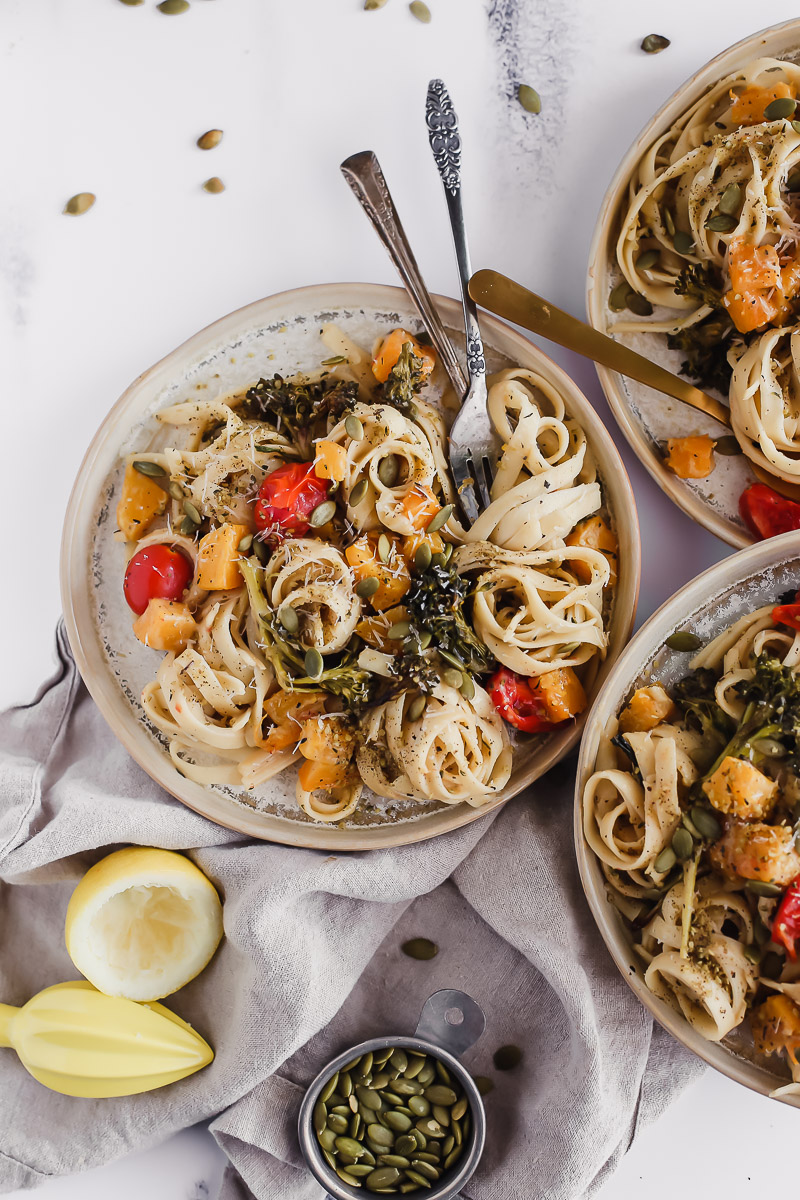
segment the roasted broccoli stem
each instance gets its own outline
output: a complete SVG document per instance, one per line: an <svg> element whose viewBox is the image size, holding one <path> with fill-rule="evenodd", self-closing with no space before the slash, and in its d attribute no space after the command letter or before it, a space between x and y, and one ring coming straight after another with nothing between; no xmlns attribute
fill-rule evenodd
<svg viewBox="0 0 800 1200"><path fill-rule="evenodd" d="M791 764L795 770L800 764L800 679L790 667L786 667L777 659L766 654L757 656L753 678L740 683L737 690L746 707L734 733L706 774L709 778L727 757L743 758L751 761L755 758L778 758L784 768Z"/></svg>
<svg viewBox="0 0 800 1200"><path fill-rule="evenodd" d="M394 407L404 415L412 419L416 416L415 396L420 392L423 383L422 370L422 360L414 354L412 344L407 341L403 346L399 356L387 379L382 385L380 391L380 400Z"/></svg>
<svg viewBox="0 0 800 1200"><path fill-rule="evenodd" d="M273 425L276 430L291 439L306 458L311 456L315 425L329 415L338 419L355 404L358 398L358 386L355 382L324 378L316 382L308 382L287 380L277 374L270 379L260 379L258 383L248 389L242 407L243 415Z"/></svg>
<svg viewBox="0 0 800 1200"><path fill-rule="evenodd" d="M430 645L448 654L462 666L473 673L484 673L490 670L494 660L490 650L479 639L467 621L464 608L469 597L471 585L466 577L460 576L449 562L444 565L431 565L422 573L414 577L411 588L402 601L409 614L411 629L410 639L420 643L425 632L431 635Z"/></svg>

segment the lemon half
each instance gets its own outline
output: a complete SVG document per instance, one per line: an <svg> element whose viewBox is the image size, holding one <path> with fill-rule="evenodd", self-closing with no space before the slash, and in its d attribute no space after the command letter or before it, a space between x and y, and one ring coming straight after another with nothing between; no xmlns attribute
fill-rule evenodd
<svg viewBox="0 0 800 1200"><path fill-rule="evenodd" d="M76 968L102 993L138 1001L154 1001L177 991L202 971L213 955L223 934L222 907L216 888L195 865L181 854L160 849L133 847L114 852L89 869L73 893L67 909L65 935L67 950Z"/></svg>

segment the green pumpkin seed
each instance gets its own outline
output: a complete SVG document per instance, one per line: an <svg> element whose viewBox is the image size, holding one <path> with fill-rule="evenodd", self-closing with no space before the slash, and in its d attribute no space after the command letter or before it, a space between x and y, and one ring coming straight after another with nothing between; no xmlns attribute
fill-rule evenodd
<svg viewBox="0 0 800 1200"><path fill-rule="evenodd" d="M410 1136L414 1136L418 1149L418 1153L427 1150L428 1146L428 1141L424 1134L419 1129L410 1130Z"/></svg>
<svg viewBox="0 0 800 1200"><path fill-rule="evenodd" d="M248 534L241 539L237 546L237 550L242 553L247 553L251 548L253 541L253 534Z"/></svg>
<svg viewBox="0 0 800 1200"><path fill-rule="evenodd" d="M335 1132L331 1129L326 1125L321 1131L317 1131L318 1135L318 1139L323 1149L334 1150L335 1142L337 1136Z"/></svg>
<svg viewBox="0 0 800 1200"><path fill-rule="evenodd" d="M678 828L673 835L671 845L676 857L680 861L685 861L693 854L694 843L690 833L684 828Z"/></svg>
<svg viewBox="0 0 800 1200"><path fill-rule="evenodd" d="M787 190L793 192L800 191L800 167L795 167L788 175L786 181ZM799 126L800 122L793 122L793 126Z"/></svg>
<svg viewBox="0 0 800 1200"><path fill-rule="evenodd" d="M138 6L144 3L144 0L121 0L119 1L127 6Z"/></svg>
<svg viewBox="0 0 800 1200"><path fill-rule="evenodd" d="M742 201L742 188L736 183L731 183L725 189L720 199L718 207L721 213L727 215L733 215L739 212Z"/></svg>
<svg viewBox="0 0 800 1200"><path fill-rule="evenodd" d="M378 552L378 556L382 564L388 564L391 556L392 542L386 534L382 533L379 538L377 548Z"/></svg>
<svg viewBox="0 0 800 1200"><path fill-rule="evenodd" d="M437 1167L440 1162L442 1156L440 1152L440 1144L436 1142L431 1142L431 1152L418 1151L414 1156L418 1160L424 1161ZM447 1141L453 1142L455 1140L450 1136ZM447 1143L441 1143L442 1147Z"/></svg>
<svg viewBox="0 0 800 1200"><path fill-rule="evenodd" d="M656 34L651 34L644 37L641 43L641 48L645 53L652 54L659 53L668 47L671 43L669 39L662 35Z"/></svg>
<svg viewBox="0 0 800 1200"><path fill-rule="evenodd" d="M415 722L421 718L426 708L427 699L423 694L414 698L409 705L406 714L408 721Z"/></svg>
<svg viewBox="0 0 800 1200"><path fill-rule="evenodd" d="M367 11L377 10L383 7L387 2L387 0L364 0L364 10Z"/></svg>
<svg viewBox="0 0 800 1200"><path fill-rule="evenodd" d="M651 270L659 260L660 254L657 249L648 249L641 254L636 260L636 266L638 270L645 271Z"/></svg>
<svg viewBox="0 0 800 1200"><path fill-rule="evenodd" d="M408 1107L414 1115L420 1117L429 1115L431 1106L429 1101L423 1096L419 1095L409 1097Z"/></svg>
<svg viewBox="0 0 800 1200"><path fill-rule="evenodd" d="M398 1138L395 1144L394 1149L395 1154L407 1157L418 1152L416 1138L411 1134Z"/></svg>
<svg viewBox="0 0 800 1200"><path fill-rule="evenodd" d="M83 215L92 208L96 201L96 197L93 193L85 192L74 195L67 201L63 211L64 214L73 215Z"/></svg>
<svg viewBox="0 0 800 1200"><path fill-rule="evenodd" d="M430 1189L431 1183L422 1175L417 1171L411 1168L408 1168L405 1173L408 1180L413 1182L418 1187Z"/></svg>
<svg viewBox="0 0 800 1200"><path fill-rule="evenodd" d="M423 23L430 23L431 19L431 12L427 5L421 0L411 0L409 6L409 10L416 19Z"/></svg>
<svg viewBox="0 0 800 1200"><path fill-rule="evenodd" d="M690 811L691 818L698 831L702 837L715 841L721 837L722 833L722 828L720 823L711 811L700 806L694 806Z"/></svg>
<svg viewBox="0 0 800 1200"><path fill-rule="evenodd" d="M386 636L391 640L399 640L407 636L410 631L410 623L406 620L392 624L389 628Z"/></svg>
<svg viewBox="0 0 800 1200"><path fill-rule="evenodd" d="M365 1180L366 1186L371 1190L378 1190L392 1187L399 1182L402 1177L400 1171L395 1167L380 1167L373 1171Z"/></svg>
<svg viewBox="0 0 800 1200"><path fill-rule="evenodd" d="M318 1100L314 1107L312 1119L314 1129L318 1136L326 1129L328 1114L324 1102Z"/></svg>
<svg viewBox="0 0 800 1200"><path fill-rule="evenodd" d="M472 700L475 695L475 686L473 681L469 675L463 673L461 686L459 690L462 696L468 701Z"/></svg>
<svg viewBox="0 0 800 1200"><path fill-rule="evenodd" d="M166 489L169 495L176 501L182 501L184 494L183 488L176 481L170 481Z"/></svg>
<svg viewBox="0 0 800 1200"><path fill-rule="evenodd" d="M155 478L161 478L166 477L167 473L164 467L157 463L144 460L137 460L132 463L133 468L139 473L145 476Z"/></svg>
<svg viewBox="0 0 800 1200"><path fill-rule="evenodd" d="M446 1135L446 1131L436 1120L430 1117L420 1119L416 1123L416 1128L420 1130L426 1137L433 1138L444 1138Z"/></svg>
<svg viewBox="0 0 800 1200"><path fill-rule="evenodd" d="M364 433L363 424L356 415L352 413L345 418L345 430L348 436L354 441L359 441L363 439Z"/></svg>
<svg viewBox="0 0 800 1200"><path fill-rule="evenodd" d="M674 237L676 230L673 215L669 209L665 209L663 214L665 230L670 238Z"/></svg>
<svg viewBox="0 0 800 1200"><path fill-rule="evenodd" d="M453 1135L449 1135L441 1144L441 1152L443 1157L447 1156L453 1148L455 1144L455 1139ZM421 1154L420 1157L424 1157Z"/></svg>
<svg viewBox="0 0 800 1200"><path fill-rule="evenodd" d="M361 1143L347 1136L342 1136L337 1138L335 1144L337 1149L356 1158L361 1157L365 1148Z"/></svg>
<svg viewBox="0 0 800 1200"><path fill-rule="evenodd" d="M437 1168L423 1160L416 1159L411 1162L411 1169L418 1174L429 1180L434 1181L438 1180L441 1173Z"/></svg>
<svg viewBox="0 0 800 1200"><path fill-rule="evenodd" d="M313 509L308 518L309 524L313 527L320 527L325 525L334 517L336 510L336 503L332 500L326 500Z"/></svg>
<svg viewBox="0 0 800 1200"><path fill-rule="evenodd" d="M682 230L678 230L675 234L673 240L673 245L676 252L682 255L687 255L691 253L694 247L694 243L690 234Z"/></svg>
<svg viewBox="0 0 800 1200"><path fill-rule="evenodd" d="M382 1110L382 1104L381 1097L367 1087L356 1085L355 1091L359 1101L366 1108L374 1112Z"/></svg>
<svg viewBox="0 0 800 1200"><path fill-rule="evenodd" d="M356 584L354 590L356 595L362 599L368 599L374 595L379 588L380 584L379 580L374 576L367 576Z"/></svg>
<svg viewBox="0 0 800 1200"><path fill-rule="evenodd" d="M190 517L187 516L183 518L179 527L179 532L184 536L190 537L194 535L198 528L198 525L192 521Z"/></svg>
<svg viewBox="0 0 800 1200"><path fill-rule="evenodd" d="M364 1163L375 1167L377 1163L377 1160L374 1154L369 1150L365 1150L365 1151L362 1157Z"/></svg>
<svg viewBox="0 0 800 1200"><path fill-rule="evenodd" d="M438 944L424 937L417 937L404 942L401 947L403 953L414 959L421 960L430 960L438 954ZM424 1069L424 1065L420 1072L417 1072L417 1080L408 1079L406 1084L413 1084L405 1094L409 1095L422 1092L423 1088L418 1081L420 1075Z"/></svg>
<svg viewBox="0 0 800 1200"><path fill-rule="evenodd" d="M457 1146L461 1147L463 1140L463 1135L462 1124L458 1121L453 1121L452 1124L453 1135Z"/></svg>
<svg viewBox="0 0 800 1200"><path fill-rule="evenodd" d="M162 0L162 2L156 5L158 10L167 15L177 15L187 11L190 7L189 0Z"/></svg>
<svg viewBox="0 0 800 1200"><path fill-rule="evenodd" d="M764 897L776 897L782 894L784 889L775 884L758 880L746 880L745 888L753 894Z"/></svg>
<svg viewBox="0 0 800 1200"><path fill-rule="evenodd" d="M408 1056L404 1050L400 1047L395 1047L392 1052L388 1061L393 1068L401 1073L405 1072L408 1066Z"/></svg>
<svg viewBox="0 0 800 1200"><path fill-rule="evenodd" d="M742 454L742 449L737 439L734 435L727 435L715 440L714 447L715 452L724 456L732 456Z"/></svg>
<svg viewBox="0 0 800 1200"><path fill-rule="evenodd" d="M398 1133L406 1133L411 1128L413 1123L410 1118L394 1110L385 1113L385 1122L388 1127Z"/></svg>
<svg viewBox="0 0 800 1200"><path fill-rule="evenodd" d="M348 1167L349 1174L360 1179L371 1173L374 1168L374 1161L371 1165L365 1162L360 1162Z"/></svg>
<svg viewBox="0 0 800 1200"><path fill-rule="evenodd" d="M627 308L636 315L643 316L651 315L653 311L653 307L650 301L638 292L632 290L627 293Z"/></svg>
<svg viewBox="0 0 800 1200"><path fill-rule="evenodd" d="M358 1067L362 1060L360 1056L359 1056L339 1069L344 1073L348 1073L352 1071L357 1067Z"/></svg>
<svg viewBox="0 0 800 1200"><path fill-rule="evenodd" d="M461 671L459 671L454 668L448 667L442 671L442 681L453 688L460 689L465 678Z"/></svg>
<svg viewBox="0 0 800 1200"><path fill-rule="evenodd" d="M456 1092L450 1088L440 1084L436 1084L426 1088L424 1094L425 1098L435 1105L451 1105L455 1104L458 1098Z"/></svg>
<svg viewBox="0 0 800 1200"><path fill-rule="evenodd" d="M676 855L671 846L666 846L654 860L653 867L659 873L664 873L672 869L676 862Z"/></svg>
<svg viewBox="0 0 800 1200"><path fill-rule="evenodd" d="M403 1169L411 1165L410 1160L405 1156L397 1154L388 1154L379 1156L380 1165L390 1166Z"/></svg>
<svg viewBox="0 0 800 1200"><path fill-rule="evenodd" d="M432 555L431 545L424 541L418 548L415 554L414 563L416 570L423 572L430 566Z"/></svg>
<svg viewBox="0 0 800 1200"><path fill-rule="evenodd" d="M611 310L617 312L622 311L627 308L627 298L630 288L627 280L623 280L614 287L610 293L608 303Z"/></svg>
<svg viewBox="0 0 800 1200"><path fill-rule="evenodd" d="M449 520L452 515L454 508L454 504L447 504L436 514L427 527L426 533L431 534L436 532L444 526Z"/></svg>
<svg viewBox="0 0 800 1200"><path fill-rule="evenodd" d="M780 97L771 101L764 109L764 116L767 121L772 121L782 119L788 119L794 117L796 106L796 101L790 97Z"/></svg>
<svg viewBox="0 0 800 1200"><path fill-rule="evenodd" d="M494 1082L488 1077L482 1075L473 1076L473 1081L480 1095L483 1096L487 1095L494 1090Z"/></svg>
<svg viewBox="0 0 800 1200"><path fill-rule="evenodd" d="M394 1051L392 1047L388 1047L378 1051L373 1052L373 1061L374 1065L383 1066L392 1055Z"/></svg>
<svg viewBox="0 0 800 1200"><path fill-rule="evenodd" d="M218 177L211 177L202 184L204 190L211 194L218 194L224 192L225 186L222 180Z"/></svg>
<svg viewBox="0 0 800 1200"><path fill-rule="evenodd" d="M422 1094L423 1088L422 1084L416 1079L409 1079L402 1077L396 1080L394 1084L394 1090L400 1095L404 1097L409 1097Z"/></svg>
<svg viewBox="0 0 800 1200"><path fill-rule="evenodd" d="M417 1081L420 1085L420 1091L433 1082L435 1075L435 1071L430 1062L426 1062L423 1068L419 1073L417 1077ZM437 1069L440 1065L437 1061Z"/></svg>
<svg viewBox="0 0 800 1200"><path fill-rule="evenodd" d="M380 481L385 487L390 488L396 484L400 474L400 462L397 456L393 454L382 459L378 467L377 475Z"/></svg>
<svg viewBox="0 0 800 1200"><path fill-rule="evenodd" d="M349 1120L351 1111L350 1106L344 1103L339 1103L330 1107L330 1111L343 1116ZM332 1097L333 1100L336 1097Z"/></svg>
<svg viewBox="0 0 800 1200"><path fill-rule="evenodd" d="M351 1112L355 1114L359 1113L359 1106L358 1101L355 1095L351 1094L348 1098L348 1106Z"/></svg>
<svg viewBox="0 0 800 1200"><path fill-rule="evenodd" d="M345 1168L337 1166L335 1169L337 1174L342 1181L353 1187L361 1187L360 1179L350 1174Z"/></svg>
<svg viewBox="0 0 800 1200"><path fill-rule="evenodd" d="M356 1140L360 1140L365 1123L359 1112L353 1114L350 1120L349 1127L349 1136Z"/></svg>
<svg viewBox="0 0 800 1200"><path fill-rule="evenodd" d="M459 1146L454 1149L445 1159L443 1165L446 1170L450 1168L457 1160L460 1156L461 1152L461 1147Z"/></svg>
<svg viewBox="0 0 800 1200"><path fill-rule="evenodd" d="M360 504L366 496L368 488L368 480L362 479L354 486L350 493L348 500L349 506L355 508Z"/></svg>
<svg viewBox="0 0 800 1200"><path fill-rule="evenodd" d="M409 1194L414 1192L418 1190L418 1185L413 1182L409 1182L401 1185L400 1184L399 1191L402 1194Z"/></svg>
<svg viewBox="0 0 800 1200"><path fill-rule="evenodd" d="M197 140L197 146L203 150L209 150L215 148L221 141L223 137L223 131L218 129L212 129L200 136Z"/></svg>
<svg viewBox="0 0 800 1200"><path fill-rule="evenodd" d="M322 1153L329 1166L334 1170L336 1170L338 1165L337 1160L333 1153L329 1150L323 1148Z"/></svg>
<svg viewBox="0 0 800 1200"><path fill-rule="evenodd" d="M439 552L432 555L431 565L435 567L443 567L445 564L445 559L444 554Z"/></svg>
<svg viewBox="0 0 800 1200"><path fill-rule="evenodd" d="M454 548L453 544L448 542L445 546L444 550L445 564L448 563L453 554Z"/></svg>
<svg viewBox="0 0 800 1200"><path fill-rule="evenodd" d="M390 1075L386 1072L381 1072L374 1074L370 1085L374 1091L375 1090L380 1091L388 1086L390 1082Z"/></svg>
<svg viewBox="0 0 800 1200"><path fill-rule="evenodd" d="M537 115L541 112L541 99L537 91L528 85L520 84L517 93L518 100L522 107L528 112Z"/></svg>
<svg viewBox="0 0 800 1200"><path fill-rule="evenodd" d="M383 1152L388 1148L393 1146L395 1140L394 1133L389 1129L383 1125L378 1123L368 1125L367 1134L370 1140L378 1146L384 1148L379 1152Z"/></svg>
<svg viewBox="0 0 800 1200"><path fill-rule="evenodd" d="M494 1053L493 1058L494 1065L496 1069L504 1071L510 1070L518 1066L523 1058L523 1051L515 1045L509 1044L501 1047Z"/></svg>
<svg viewBox="0 0 800 1200"><path fill-rule="evenodd" d="M338 1087L343 1097L346 1099L350 1097L353 1091L353 1085L350 1073L345 1071L340 1074Z"/></svg>
<svg viewBox="0 0 800 1200"><path fill-rule="evenodd" d="M196 525L201 525L203 518L200 512L193 502L188 499L183 499L183 509L185 513Z"/></svg>
<svg viewBox="0 0 800 1200"><path fill-rule="evenodd" d="M319 679L322 674L324 669L324 665L322 657L319 651L315 648L311 648L306 652L305 657L304 664L307 677L314 680Z"/></svg>
<svg viewBox="0 0 800 1200"><path fill-rule="evenodd" d="M451 1112L451 1116L455 1119L459 1120L463 1117L467 1110L468 1102L466 1096L462 1096L452 1107Z"/></svg>
<svg viewBox="0 0 800 1200"><path fill-rule="evenodd" d="M722 213L717 213L710 216L705 223L705 227L712 232L723 233L732 232L738 224L738 220L736 217Z"/></svg>
<svg viewBox="0 0 800 1200"><path fill-rule="evenodd" d="M330 1113L327 1118L327 1124L329 1128L339 1135L343 1135L347 1132L348 1126L348 1121L344 1116L334 1113Z"/></svg>
<svg viewBox="0 0 800 1200"><path fill-rule="evenodd" d="M399 1107L403 1106L403 1098L387 1088L387 1089L381 1092L381 1094L386 1103Z"/></svg>
<svg viewBox="0 0 800 1200"><path fill-rule="evenodd" d="M432 1108L432 1116L439 1124L446 1128L450 1125L450 1109L442 1105L434 1104Z"/></svg>
<svg viewBox="0 0 800 1200"><path fill-rule="evenodd" d="M672 650L683 652L689 652L697 649L703 644L702 639L687 631L677 631L666 639L665 645Z"/></svg>

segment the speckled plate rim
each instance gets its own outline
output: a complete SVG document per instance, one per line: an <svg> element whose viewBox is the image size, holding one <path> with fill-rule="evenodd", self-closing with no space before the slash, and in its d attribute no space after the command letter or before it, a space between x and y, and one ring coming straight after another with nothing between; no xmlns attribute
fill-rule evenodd
<svg viewBox="0 0 800 1200"><path fill-rule="evenodd" d="M679 87L648 122L622 159L602 202L590 248L587 281L587 310L589 322L599 330L606 332L610 263L613 257L617 214L630 177L641 155L651 142L711 85L754 57L765 56L778 57L790 50L800 50L800 18L795 18L748 36L714 57ZM716 512L669 471L655 449L643 425L633 413L622 375L596 363L597 374L617 424L644 467L670 499L693 520L732 546L749 546L754 540L748 532Z"/></svg>
<svg viewBox="0 0 800 1200"><path fill-rule="evenodd" d="M618 712L630 687L672 631L700 610L710 606L717 597L768 569L800 556L800 532L794 531L747 547L711 567L673 594L641 627L616 662L600 690L585 724L577 768L574 804L574 842L582 886L600 934L626 982L660 1025L691 1051L727 1077L765 1096L788 1081L741 1057L722 1045L705 1040L685 1019L646 987L639 959L634 952L621 918L607 897L607 886L598 860L584 839L582 813L582 793L596 761L600 738L610 718ZM777 1097L784 1102L800 1108L800 1097Z"/></svg>
<svg viewBox="0 0 800 1200"><path fill-rule="evenodd" d="M356 828L295 822L241 804L212 789L184 778L138 720L131 720L131 709L105 663L93 621L87 569L92 543L92 519L103 482L125 438L146 405L137 403L144 384L165 386L186 361L200 361L207 350L241 337L242 330L257 328L301 311L335 311L341 308L403 311L411 305L404 289L382 285L345 283L308 286L282 292L240 308L199 331L139 376L123 393L101 424L83 459L67 506L61 548L60 579L63 610L68 637L81 676L111 730L133 758L166 792L215 823L258 839L319 849L362 850L414 843L460 827L482 817L531 784L568 753L579 739L585 714L568 729L547 739L542 751L493 803L476 809L464 804L438 810L415 821ZM572 380L540 350L507 324L484 314L482 321L487 344L548 378L565 398L568 412L580 422L593 449L620 542L620 573L612 613L609 652L594 684L597 689L630 635L635 615L641 568L638 518L631 486L619 453L598 415ZM436 295L435 302L445 321L458 329L461 319L461 303Z"/></svg>

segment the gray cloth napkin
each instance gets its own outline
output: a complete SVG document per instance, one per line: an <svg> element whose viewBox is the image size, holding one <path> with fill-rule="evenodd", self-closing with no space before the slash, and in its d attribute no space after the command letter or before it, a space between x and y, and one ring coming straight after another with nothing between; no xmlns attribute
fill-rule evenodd
<svg viewBox="0 0 800 1200"><path fill-rule="evenodd" d="M611 1172L642 1123L653 1120L702 1067L654 1024L618 974L597 933L580 888L571 841L572 765L558 767L525 796L466 828L416 846L339 856L248 841L203 819L160 791L116 742L79 679L63 630L58 631L59 671L33 703L0 716L0 1001L20 1005L41 988L77 976L63 946L64 914L73 886L91 863L124 843L185 850L218 886L225 903L225 939L208 969L167 1003L205 1036L216 1050L215 1061L199 1074L163 1089L135 1097L99 1101L63 1097L36 1084L9 1050L0 1051L0 1192L34 1185L50 1176L77 1172L157 1143L180 1128L216 1115L211 1131L230 1159L221 1200L310 1200L323 1194L300 1161L294 1126L303 1088L331 1055L368 1036L412 1032L426 997L441 987L461 987L480 1003L487 1015L487 1032L464 1058L471 1071L493 1077L496 1089L487 1097L488 1137L484 1161L463 1194L473 1200L504 1200L532 1194L557 1200L589 1195ZM402 955L400 943L414 935L429 936L441 947L436 959L422 963ZM492 1068L492 1051L509 1042L524 1050L522 1064L505 1074Z"/></svg>

